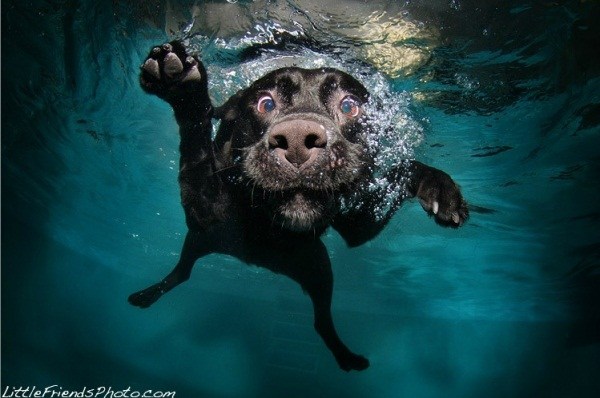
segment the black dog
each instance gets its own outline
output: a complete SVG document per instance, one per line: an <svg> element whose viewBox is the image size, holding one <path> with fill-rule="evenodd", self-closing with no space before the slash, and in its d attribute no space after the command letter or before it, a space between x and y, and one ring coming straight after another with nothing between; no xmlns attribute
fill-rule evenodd
<svg viewBox="0 0 600 398"><path fill-rule="evenodd" d="M207 75L203 65L196 57L188 55L182 44L173 42L153 49L142 67L140 82L144 90L165 100L171 105L180 128L180 164L179 179L188 230L178 264L162 281L130 296L129 302L145 309L174 287L188 279L196 259L213 252L225 253L285 275L298 282L311 299L314 307L314 326L343 370L361 370L370 366L367 359L350 351L338 337L330 313L333 279L329 255L319 237L329 225L337 230L350 246L360 245L379 234L403 198L399 196L384 217L375 217L373 209L385 201L385 192L373 188L374 169L373 155L364 141L370 127L363 106L370 97L365 87L351 76L335 69L316 69L284 68L269 73L232 97L221 107L213 110L207 90ZM391 185L404 187L408 196L418 197L426 211L433 215L438 224L458 227L468 218L468 210L458 187L446 173L413 161L388 171L384 176ZM221 124L215 140L211 140L212 118L221 119Z"/></svg>

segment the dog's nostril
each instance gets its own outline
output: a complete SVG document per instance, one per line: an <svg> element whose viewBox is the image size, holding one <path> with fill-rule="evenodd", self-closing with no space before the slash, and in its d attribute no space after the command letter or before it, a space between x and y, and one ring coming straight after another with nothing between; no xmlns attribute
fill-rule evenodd
<svg viewBox="0 0 600 398"><path fill-rule="evenodd" d="M304 144L308 149L317 148L324 148L326 145L326 138L322 136L315 134L308 134L305 139Z"/></svg>
<svg viewBox="0 0 600 398"><path fill-rule="evenodd" d="M280 149L287 150L288 148L288 142L285 136L281 135L276 135L269 137L269 145L271 149L278 148L282 148Z"/></svg>

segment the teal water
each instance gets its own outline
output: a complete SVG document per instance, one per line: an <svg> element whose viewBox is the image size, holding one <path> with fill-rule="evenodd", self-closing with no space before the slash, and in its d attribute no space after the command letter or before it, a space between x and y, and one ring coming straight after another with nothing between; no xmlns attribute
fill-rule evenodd
<svg viewBox="0 0 600 398"><path fill-rule="evenodd" d="M431 1L420 2L346 1L330 4L311 1L165 2L95 2L71 1L4 1L2 9L2 387L60 385L66 390L111 386L116 389L176 391L178 397L588 397L600 395L600 211L600 57L599 2L521 2ZM212 255L199 262L189 280L146 311L129 306L126 296L165 275L177 260L185 231L177 183L177 128L169 107L138 89L137 70L151 46L174 37L182 38L199 51L210 69L212 97L218 103L260 74L284 64L337 66L356 74L385 106L380 119L397 127L383 144L382 165L398 156L413 156L454 176L471 206L471 220L460 230L440 229L416 203L405 203L383 234L365 246L349 250L333 230L323 238L331 252L336 281L333 311L339 333L350 347L370 358L371 367L362 373L342 373L313 330L309 300L293 282L224 256ZM320 44L307 49L294 46L246 59L245 49L268 41L275 31L306 35Z"/></svg>

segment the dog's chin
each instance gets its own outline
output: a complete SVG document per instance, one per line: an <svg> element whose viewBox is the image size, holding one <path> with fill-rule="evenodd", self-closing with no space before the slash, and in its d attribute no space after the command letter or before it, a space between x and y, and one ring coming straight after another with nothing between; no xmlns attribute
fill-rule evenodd
<svg viewBox="0 0 600 398"><path fill-rule="evenodd" d="M299 233L313 231L327 224L328 216L332 205L331 201L322 194L318 193L310 193L299 191L284 194L278 203L275 210L275 221L285 229L290 231Z"/></svg>

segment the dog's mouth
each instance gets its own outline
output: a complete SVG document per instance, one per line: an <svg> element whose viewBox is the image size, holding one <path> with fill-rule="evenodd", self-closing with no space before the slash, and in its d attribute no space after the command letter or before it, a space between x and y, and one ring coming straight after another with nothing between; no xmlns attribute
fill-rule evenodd
<svg viewBox="0 0 600 398"><path fill-rule="evenodd" d="M314 190L305 190L293 189L291 190L283 191L272 194L270 203L273 213L275 223L279 224L285 229L296 232L306 232L325 225L334 212L335 206L335 199L330 192Z"/></svg>
<svg viewBox="0 0 600 398"><path fill-rule="evenodd" d="M315 160L308 165L297 168L282 162L280 158L265 146L260 144L252 146L245 150L242 156L243 172L248 179L258 186L267 191L278 192L282 191L305 190L318 192L323 191L336 191L360 178L365 172L364 150L358 145L339 141L330 145L322 151L315 155Z"/></svg>

